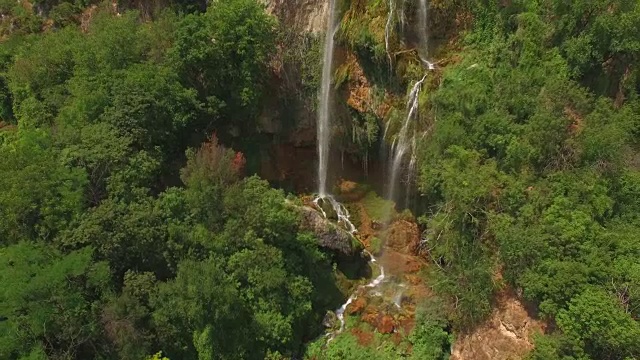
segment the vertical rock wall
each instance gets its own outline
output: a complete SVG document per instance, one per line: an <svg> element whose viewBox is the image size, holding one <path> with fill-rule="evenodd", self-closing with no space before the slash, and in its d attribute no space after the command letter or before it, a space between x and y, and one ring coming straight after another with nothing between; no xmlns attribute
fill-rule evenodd
<svg viewBox="0 0 640 360"><path fill-rule="evenodd" d="M326 20L326 13L329 7L329 0L262 0L265 4L269 13L275 16L283 23L299 32L304 32L319 33L324 31Z"/></svg>

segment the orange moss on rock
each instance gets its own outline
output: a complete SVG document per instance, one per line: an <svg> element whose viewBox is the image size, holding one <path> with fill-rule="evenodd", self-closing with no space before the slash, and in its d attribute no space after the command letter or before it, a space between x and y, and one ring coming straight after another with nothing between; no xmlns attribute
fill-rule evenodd
<svg viewBox="0 0 640 360"><path fill-rule="evenodd" d="M353 315L361 313L366 307L367 305L367 301L362 297L360 297L355 300L348 306L346 310L349 315Z"/></svg>
<svg viewBox="0 0 640 360"><path fill-rule="evenodd" d="M415 254L420 240L420 233L416 223L403 220L399 220L390 225L387 231L386 246L403 253L408 254Z"/></svg>
<svg viewBox="0 0 640 360"><path fill-rule="evenodd" d="M355 328L351 330L351 334L355 336L358 342L361 346L368 346L372 344L374 338L374 334L370 332L367 332L359 328Z"/></svg>
<svg viewBox="0 0 640 360"><path fill-rule="evenodd" d="M389 315L383 315L380 319L376 327L379 332L383 334L390 334L394 332L396 325L396 324L393 318Z"/></svg>

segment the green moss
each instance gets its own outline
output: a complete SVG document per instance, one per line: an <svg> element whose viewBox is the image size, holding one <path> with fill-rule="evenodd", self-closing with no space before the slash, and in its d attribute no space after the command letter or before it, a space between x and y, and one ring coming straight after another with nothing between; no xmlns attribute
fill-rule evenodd
<svg viewBox="0 0 640 360"><path fill-rule="evenodd" d="M388 218L392 218L396 216L395 206L394 202L384 199L378 196L375 192L371 191L362 199L362 205L364 206L365 210L372 220L382 222Z"/></svg>
<svg viewBox="0 0 640 360"><path fill-rule="evenodd" d="M382 249L383 244L382 240L377 237L373 237L371 240L370 244L371 249L370 249L373 254L376 255L380 253Z"/></svg>

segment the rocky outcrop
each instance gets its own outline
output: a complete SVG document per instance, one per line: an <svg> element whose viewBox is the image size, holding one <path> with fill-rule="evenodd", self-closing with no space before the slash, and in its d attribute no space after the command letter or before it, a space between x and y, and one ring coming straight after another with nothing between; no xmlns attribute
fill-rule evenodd
<svg viewBox="0 0 640 360"><path fill-rule="evenodd" d="M493 312L491 317L487 322L470 333L459 335L453 346L451 360L509 360L522 359L534 348L531 338L533 334L544 330L544 324L530 317L522 303L512 296L504 296L498 301L498 306Z"/></svg>
<svg viewBox="0 0 640 360"><path fill-rule="evenodd" d="M268 12L274 15L283 23L299 32L310 32L315 33L324 32L325 28L327 13L329 6L329 0L298 0L294 1L288 0L263 0L266 6Z"/></svg>
<svg viewBox="0 0 640 360"><path fill-rule="evenodd" d="M405 254L415 254L420 241L420 233L417 225L415 222L411 222L404 220L399 220L392 223L388 228L386 236L387 237L386 246Z"/></svg>
<svg viewBox="0 0 640 360"><path fill-rule="evenodd" d="M302 220L300 225L301 229L314 233L320 246L337 252L346 255L351 256L355 254L359 251L353 238L347 231L337 226L322 216L319 212L312 208L307 206L302 206L298 208L302 214Z"/></svg>

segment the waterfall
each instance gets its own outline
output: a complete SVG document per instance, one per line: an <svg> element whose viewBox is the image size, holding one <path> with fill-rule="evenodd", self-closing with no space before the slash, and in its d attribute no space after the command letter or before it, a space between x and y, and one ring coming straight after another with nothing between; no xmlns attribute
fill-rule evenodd
<svg viewBox="0 0 640 360"><path fill-rule="evenodd" d="M321 89L319 99L319 109L317 127L317 137L319 162L318 167L318 171L319 191L320 197L324 197L327 193L326 187L330 141L330 119L331 85L333 65L334 37L338 27L336 13L336 0L330 0L330 6L329 15L325 37Z"/></svg>
<svg viewBox="0 0 640 360"><path fill-rule="evenodd" d="M406 13L405 15L406 0L400 0L401 2L400 11L398 11L398 18L400 34L404 35L404 33L406 22Z"/></svg>
<svg viewBox="0 0 640 360"><path fill-rule="evenodd" d="M387 199L391 200L395 200L396 192L397 188L398 176L401 171L401 166L405 154L409 151L413 152L416 144L415 138L415 123L411 134L410 131L410 125L416 118L418 112L419 100L419 94L427 75L425 74L422 79L414 84L410 92L407 103L407 115L398 134L393 139L391 150L391 161L389 169L389 175L390 179L388 185ZM412 156L410 163L410 167L415 167L415 158Z"/></svg>
<svg viewBox="0 0 640 360"><path fill-rule="evenodd" d="M392 57L390 51L390 38L392 30L393 24L393 18L394 14L395 6L394 0L389 0L389 10L387 20L385 27L385 47L387 55L389 62L390 70L393 65Z"/></svg>
<svg viewBox="0 0 640 360"><path fill-rule="evenodd" d="M428 7L427 0L419 0L418 19L418 31L419 45L418 54L422 62L431 70L435 68L434 64L428 60L428 52L429 54L428 45Z"/></svg>

